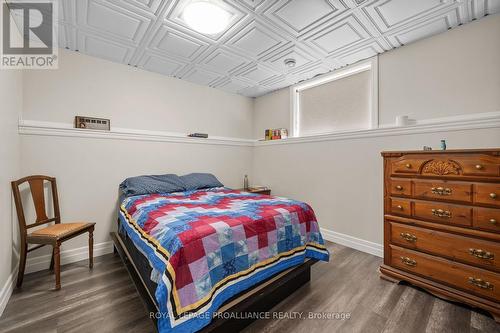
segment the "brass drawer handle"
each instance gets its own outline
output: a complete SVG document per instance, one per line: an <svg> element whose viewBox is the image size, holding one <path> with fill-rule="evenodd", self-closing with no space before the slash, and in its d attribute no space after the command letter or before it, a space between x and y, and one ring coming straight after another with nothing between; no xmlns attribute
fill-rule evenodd
<svg viewBox="0 0 500 333"><path fill-rule="evenodd" d="M483 169L483 166L479 164L475 165L475 167L478 171L479 170Z"/></svg>
<svg viewBox="0 0 500 333"><path fill-rule="evenodd" d="M400 233L400 236L404 239L409 242L415 242L417 241L417 237L416 236L409 233L402 233L404 232Z"/></svg>
<svg viewBox="0 0 500 333"><path fill-rule="evenodd" d="M489 194L490 198L495 199L497 198L497 194L495 193L491 193Z"/></svg>
<svg viewBox="0 0 500 333"><path fill-rule="evenodd" d="M397 185L395 188L400 191L404 189L403 188L401 185Z"/></svg>
<svg viewBox="0 0 500 333"><path fill-rule="evenodd" d="M446 211L441 209L431 209L432 215L443 218L450 218L452 217L452 213L450 211Z"/></svg>
<svg viewBox="0 0 500 333"><path fill-rule="evenodd" d="M490 223L495 225L496 223L497 225L497 220L492 218L492 219L489 220Z"/></svg>
<svg viewBox="0 0 500 333"><path fill-rule="evenodd" d="M494 285L489 282L483 280L478 278L471 277L470 276L468 280L469 282L469 283L474 285L480 288L484 289L493 290L494 286Z"/></svg>
<svg viewBox="0 0 500 333"><path fill-rule="evenodd" d="M404 166L409 169L411 168L411 164L409 163L408 163Z"/></svg>
<svg viewBox="0 0 500 333"><path fill-rule="evenodd" d="M403 264L404 264L411 267L415 267L417 263L416 261L408 257L400 257Z"/></svg>
<svg viewBox="0 0 500 333"><path fill-rule="evenodd" d="M470 248L469 251L470 254L478 258L482 259L493 260L494 258L494 254L487 251L485 251L481 249L476 249Z"/></svg>
<svg viewBox="0 0 500 333"><path fill-rule="evenodd" d="M402 205L398 205L397 208L400 210L404 210L403 206Z"/></svg>
<svg viewBox="0 0 500 333"><path fill-rule="evenodd" d="M441 196L451 195L452 193L452 189L448 188L438 187L432 187L431 190L432 193L434 194L443 195Z"/></svg>

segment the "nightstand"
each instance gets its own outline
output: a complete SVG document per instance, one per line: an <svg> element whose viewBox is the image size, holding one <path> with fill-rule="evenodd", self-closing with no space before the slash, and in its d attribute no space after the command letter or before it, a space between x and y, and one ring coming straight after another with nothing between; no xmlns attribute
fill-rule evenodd
<svg viewBox="0 0 500 333"><path fill-rule="evenodd" d="M266 195L271 195L271 189L267 188L268 189L245 189L241 188L236 190L240 191L244 191L257 194Z"/></svg>

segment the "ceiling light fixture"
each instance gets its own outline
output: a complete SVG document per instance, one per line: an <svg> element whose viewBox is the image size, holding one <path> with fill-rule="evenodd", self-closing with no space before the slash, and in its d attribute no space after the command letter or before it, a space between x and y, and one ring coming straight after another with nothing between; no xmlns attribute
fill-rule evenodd
<svg viewBox="0 0 500 333"><path fill-rule="evenodd" d="M220 1L208 0L198 0L196 1L192 1L183 9L182 17L185 23L191 28L203 34L218 34L227 28L232 15L220 5Z"/></svg>
<svg viewBox="0 0 500 333"><path fill-rule="evenodd" d="M295 67L296 63L296 60L292 58L288 58L284 60L284 64L289 68L291 68Z"/></svg>

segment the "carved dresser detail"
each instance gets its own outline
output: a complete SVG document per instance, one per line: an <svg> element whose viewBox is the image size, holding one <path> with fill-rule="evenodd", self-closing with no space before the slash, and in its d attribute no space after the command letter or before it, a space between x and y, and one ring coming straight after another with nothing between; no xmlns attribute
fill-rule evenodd
<svg viewBox="0 0 500 333"><path fill-rule="evenodd" d="M380 269L381 277L394 281L406 281L423 288L441 298L465 303L471 306L481 308L491 313L497 322L500 322L500 149L475 149L477 150L411 151L383 152L384 162L384 262Z"/></svg>

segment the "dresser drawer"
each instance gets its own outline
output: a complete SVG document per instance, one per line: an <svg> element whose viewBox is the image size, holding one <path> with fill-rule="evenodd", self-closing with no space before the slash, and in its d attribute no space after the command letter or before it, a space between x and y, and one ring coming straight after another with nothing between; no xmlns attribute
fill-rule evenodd
<svg viewBox="0 0 500 333"><path fill-rule="evenodd" d="M455 161L461 165L463 175L470 176L500 176L500 158L481 154L476 155L468 155L457 157L451 157Z"/></svg>
<svg viewBox="0 0 500 333"><path fill-rule="evenodd" d="M472 185L464 183L457 182L439 181L414 181L414 196L429 199L438 199L456 201L466 202L468 203L472 201Z"/></svg>
<svg viewBox="0 0 500 333"><path fill-rule="evenodd" d="M435 202L424 202L416 201L414 204L414 215L415 217L443 223L466 226L472 226L472 207Z"/></svg>
<svg viewBox="0 0 500 333"><path fill-rule="evenodd" d="M500 300L500 274L463 264L458 263L438 257L411 250L405 249L391 245L390 248L390 265L397 268L458 288L496 301Z"/></svg>
<svg viewBox="0 0 500 333"><path fill-rule="evenodd" d="M396 174L418 174L423 163L425 163L427 159L423 158L406 157L402 157L392 163L392 172Z"/></svg>
<svg viewBox="0 0 500 333"><path fill-rule="evenodd" d="M408 200L399 199L395 198L391 198L391 213L396 215L411 216L411 202Z"/></svg>
<svg viewBox="0 0 500 333"><path fill-rule="evenodd" d="M474 199L475 203L492 205L500 207L500 184L476 184L475 186Z"/></svg>
<svg viewBox="0 0 500 333"><path fill-rule="evenodd" d="M474 210L474 217L473 224L474 228L482 229L490 231L500 232L500 209L485 208L475 207Z"/></svg>
<svg viewBox="0 0 500 333"><path fill-rule="evenodd" d="M411 196L412 192L411 185L412 185L410 180L409 180L392 179L390 183L390 193L393 195L398 195Z"/></svg>
<svg viewBox="0 0 500 333"><path fill-rule="evenodd" d="M390 222L391 243L405 247L449 258L455 260L493 270L500 271L500 243L487 241L469 237L461 236L444 232L431 230L423 228Z"/></svg>
<svg viewBox="0 0 500 333"><path fill-rule="evenodd" d="M397 159L393 160L391 165L393 174L419 174L431 176L451 176L455 177L466 176L472 176L495 177L500 175L500 157L497 157L484 154L444 154L441 156L434 154L423 154L419 156L413 155L404 155Z"/></svg>

